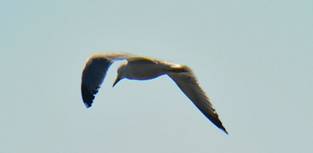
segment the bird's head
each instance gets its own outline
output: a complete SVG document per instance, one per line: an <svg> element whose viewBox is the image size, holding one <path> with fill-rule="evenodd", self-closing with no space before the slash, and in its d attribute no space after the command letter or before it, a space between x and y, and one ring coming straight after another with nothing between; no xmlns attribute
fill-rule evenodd
<svg viewBox="0 0 313 153"><path fill-rule="evenodd" d="M113 84L113 87L121 80L125 78L126 76L125 72L126 66L126 64L122 64L118 69L117 74L117 76Z"/></svg>

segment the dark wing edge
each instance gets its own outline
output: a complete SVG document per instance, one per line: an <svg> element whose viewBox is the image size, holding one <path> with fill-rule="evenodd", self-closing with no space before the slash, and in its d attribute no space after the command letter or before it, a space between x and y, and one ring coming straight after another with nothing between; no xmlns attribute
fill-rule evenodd
<svg viewBox="0 0 313 153"><path fill-rule="evenodd" d="M114 61L121 60L129 59L131 57L135 57L137 56L129 53L122 53L102 52L96 52L87 60L86 64L82 73L82 75L81 92L83 101L87 108L91 107L94 99L103 81L110 66Z"/></svg>
<svg viewBox="0 0 313 153"><path fill-rule="evenodd" d="M82 74L81 92L83 101L85 105L87 108L91 107L94 99L106 75L108 69L112 63L111 59L105 58L107 57L96 56L92 56L87 62L83 71Z"/></svg>
<svg viewBox="0 0 313 153"><path fill-rule="evenodd" d="M209 99L199 85L198 82L195 77L190 68L189 68L185 66L182 68L184 69L188 72L174 73L170 73L168 74L170 78L174 81L181 90L194 104L212 123L227 134L229 134L228 133L221 122L217 113L211 103Z"/></svg>

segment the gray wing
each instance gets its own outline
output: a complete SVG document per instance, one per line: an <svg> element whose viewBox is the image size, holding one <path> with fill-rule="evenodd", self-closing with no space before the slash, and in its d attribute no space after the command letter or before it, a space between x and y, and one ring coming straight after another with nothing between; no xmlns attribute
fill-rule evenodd
<svg viewBox="0 0 313 153"><path fill-rule="evenodd" d="M212 104L209 99L199 85L195 77L190 68L189 68L185 66L183 68L185 72L171 73L168 74L170 77L178 86L183 92L196 106L205 116L219 128L225 132L226 133L227 133L226 129L223 127L222 122L221 122L217 113L213 107Z"/></svg>
<svg viewBox="0 0 313 153"><path fill-rule="evenodd" d="M96 95L106 75L108 69L113 62L113 61L118 60L126 59L131 56L128 54L95 54L90 57L87 62L82 73L82 75L81 92L83 101L87 108L91 107L91 106Z"/></svg>

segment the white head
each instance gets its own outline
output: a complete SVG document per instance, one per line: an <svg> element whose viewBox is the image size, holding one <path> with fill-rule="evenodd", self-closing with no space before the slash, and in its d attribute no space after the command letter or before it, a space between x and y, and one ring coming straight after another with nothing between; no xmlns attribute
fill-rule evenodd
<svg viewBox="0 0 313 153"><path fill-rule="evenodd" d="M117 72L117 74L118 72L117 77L113 84L113 87L121 80L125 78L126 78L126 68L127 64L125 64L127 63L123 64L118 68Z"/></svg>

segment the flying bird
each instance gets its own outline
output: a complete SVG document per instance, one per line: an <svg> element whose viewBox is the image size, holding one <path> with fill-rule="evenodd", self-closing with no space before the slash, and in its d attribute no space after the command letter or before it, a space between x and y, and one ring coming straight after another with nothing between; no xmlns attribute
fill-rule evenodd
<svg viewBox="0 0 313 153"><path fill-rule="evenodd" d="M131 80L147 80L156 78L163 75L168 75L177 85L181 90L194 104L210 121L227 134L226 130L222 124L217 113L213 107L211 102L199 85L195 76L191 69L185 65L176 64L151 58L123 53L99 53L91 56L87 61L82 73L82 78L81 89L82 97L83 101L87 108L91 107L94 99L106 75L108 69L113 62L119 60L127 60L127 62L121 65L118 69L118 74L116 79L114 83L113 82L113 87L121 80L125 78Z"/></svg>

